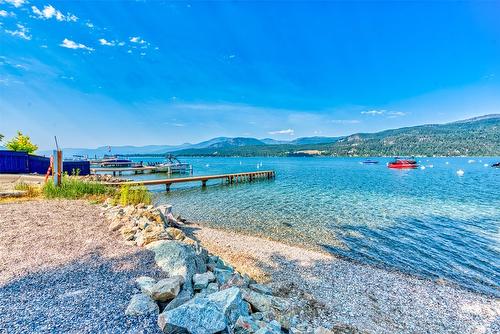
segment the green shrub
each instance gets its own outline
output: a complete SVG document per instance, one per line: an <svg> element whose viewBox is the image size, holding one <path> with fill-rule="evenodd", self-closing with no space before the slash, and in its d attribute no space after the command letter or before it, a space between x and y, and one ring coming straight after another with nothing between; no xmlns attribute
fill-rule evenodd
<svg viewBox="0 0 500 334"><path fill-rule="evenodd" d="M123 206L130 205L134 205L142 203L148 205L152 202L151 196L149 192L145 186L131 187L127 185L122 185L117 193L115 194L114 201L115 204L119 204Z"/></svg>
<svg viewBox="0 0 500 334"><path fill-rule="evenodd" d="M75 199L94 196L112 195L115 191L111 188L98 182L90 182L84 181L76 177L72 177L65 175L63 175L61 186L55 186L52 180L48 182L43 186L42 191L45 197L50 198L58 198Z"/></svg>

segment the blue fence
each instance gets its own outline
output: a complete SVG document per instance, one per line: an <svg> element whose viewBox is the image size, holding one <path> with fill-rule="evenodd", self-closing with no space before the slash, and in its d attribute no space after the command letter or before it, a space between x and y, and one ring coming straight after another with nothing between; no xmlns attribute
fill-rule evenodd
<svg viewBox="0 0 500 334"><path fill-rule="evenodd" d="M50 159L46 157L31 155L24 152L20 152L0 150L0 173L10 173L12 174L31 173L46 174L50 164ZM78 170L80 175L90 175L90 161L63 161L63 171L71 175Z"/></svg>

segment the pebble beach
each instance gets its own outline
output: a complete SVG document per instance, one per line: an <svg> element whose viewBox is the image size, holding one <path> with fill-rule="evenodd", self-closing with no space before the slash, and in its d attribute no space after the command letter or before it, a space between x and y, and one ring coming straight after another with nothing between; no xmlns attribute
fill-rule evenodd
<svg viewBox="0 0 500 334"><path fill-rule="evenodd" d="M155 263L152 251L125 243L118 233L109 231L107 222L98 205L82 201L39 201L0 204L0 327L8 333L43 332L117 332L160 333L155 316L131 317L124 314L131 297L136 292L135 279L141 275L160 279L166 276ZM498 333L500 329L500 301L492 297L471 292L452 286L347 261L330 255L261 238L211 228L195 224L183 225L183 232L239 271L272 288L275 294L295 302L305 302L300 316L314 326L325 326L337 333Z"/></svg>

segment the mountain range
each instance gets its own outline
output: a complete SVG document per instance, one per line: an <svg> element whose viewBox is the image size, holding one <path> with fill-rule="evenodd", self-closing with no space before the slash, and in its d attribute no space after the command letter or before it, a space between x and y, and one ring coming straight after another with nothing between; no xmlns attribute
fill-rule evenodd
<svg viewBox="0 0 500 334"><path fill-rule="evenodd" d="M94 149L78 148L64 148L64 154L67 158L73 155L102 156L106 154L131 155L163 155L167 153L172 153L183 156L285 156L298 151L320 150L322 155L343 156L390 156L399 155L454 156L481 155L500 156L500 114L492 114L455 122L443 124L431 124L387 130L374 133L358 133L343 137L305 137L287 141L268 138L261 139L240 137L218 137L195 144L186 143L181 145L116 146L105 146ZM42 151L38 153L47 155L51 152Z"/></svg>

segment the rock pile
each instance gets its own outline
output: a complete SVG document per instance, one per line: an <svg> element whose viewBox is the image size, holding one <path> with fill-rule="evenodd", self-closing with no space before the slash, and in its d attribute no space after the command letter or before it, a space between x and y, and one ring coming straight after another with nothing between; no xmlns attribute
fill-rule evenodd
<svg viewBox="0 0 500 334"><path fill-rule="evenodd" d="M104 182L117 183L129 181L129 180L121 178L113 177L112 175L106 174L90 174L83 176L79 176L79 178L85 181L94 182Z"/></svg>
<svg viewBox="0 0 500 334"><path fill-rule="evenodd" d="M275 296L268 286L259 284L246 275L240 273L217 256L210 254L194 240L186 236L179 227L182 223L173 217L170 206L155 207L142 205L122 207L115 207L106 202L103 214L110 220L109 231L120 231L126 242L132 245L143 246L155 253L155 263L166 273L167 277L158 281L150 277L137 277L136 283L140 293L133 295L125 313L131 316L158 313L158 324L162 332L170 334L179 333L208 334L212 333L259 334L275 334L282 333L301 334L310 333L321 334L334 333L322 327L314 329L300 319L300 309L288 299Z"/></svg>

